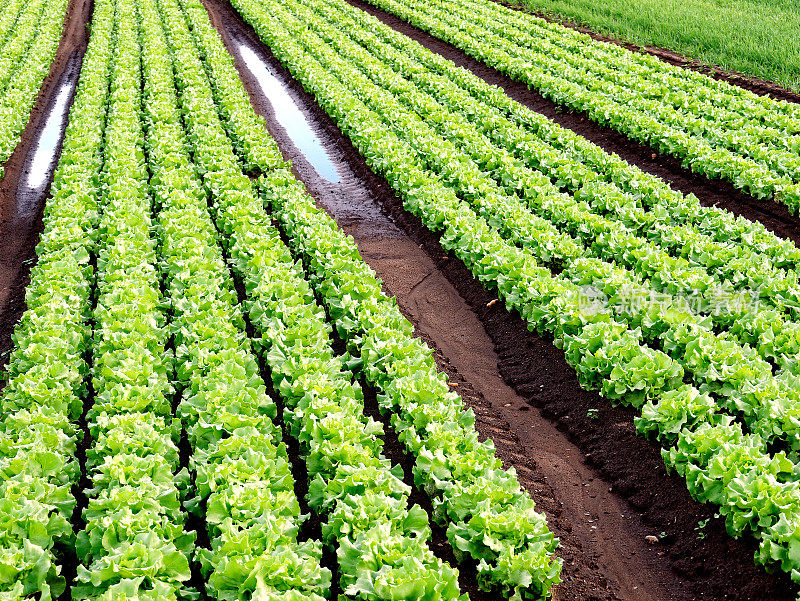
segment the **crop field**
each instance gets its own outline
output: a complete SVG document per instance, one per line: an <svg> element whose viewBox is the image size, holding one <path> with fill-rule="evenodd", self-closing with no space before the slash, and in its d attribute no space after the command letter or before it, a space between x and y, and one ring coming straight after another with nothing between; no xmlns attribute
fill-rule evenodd
<svg viewBox="0 0 800 601"><path fill-rule="evenodd" d="M663 49L671 53L681 53L708 66L715 66L738 73L739 82L753 77L779 84L796 92L800 90L800 41L795 34L800 26L800 13L794 0L644 0L635 4L614 0L598 3L587 0L515 0L509 4L539 12L552 19L564 20L590 27L592 32L623 39L632 43Z"/></svg>
<svg viewBox="0 0 800 601"><path fill-rule="evenodd" d="M379 600L787 601L800 598L800 175L800 107L785 89L749 90L485 0L0 0L0 350L4 367L0 396L0 600L282 601Z"/></svg>

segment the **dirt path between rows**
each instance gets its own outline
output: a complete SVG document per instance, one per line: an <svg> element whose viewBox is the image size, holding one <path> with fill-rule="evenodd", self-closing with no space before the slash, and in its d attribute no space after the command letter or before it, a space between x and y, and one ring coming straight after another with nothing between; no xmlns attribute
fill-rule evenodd
<svg viewBox="0 0 800 601"><path fill-rule="evenodd" d="M362 0L347 0L353 5L373 15L387 25L413 39L430 50L467 69L487 82L503 89L508 96L566 128L588 139L608 151L618 155L633 165L664 180L674 188L685 194L694 193L704 205L721 207L751 220L759 221L776 234L800 245L800 218L791 214L786 206L767 200L758 200L739 191L730 184L720 180L712 180L683 168L679 160L669 155L660 154L652 148L633 141L612 129L595 123L584 113L564 109L552 101L481 62L469 56L459 49L414 27L395 16Z"/></svg>
<svg viewBox="0 0 800 601"><path fill-rule="evenodd" d="M493 439L506 465L515 467L524 486L533 494L561 542L559 555L564 558L563 584L557 586L556 600L687 601L700 598L712 600L793 600L788 578L770 576L752 564L753 544L730 539L712 509L692 502L681 479L667 476L657 447L635 435L632 412L612 408L596 394L580 390L574 372L550 341L529 333L519 318L507 312L458 261L441 248L437 238L405 211L385 180L372 173L354 147L224 0L205 0L206 7L234 58L254 106L316 200L355 239L364 258L383 281L385 290L397 298L404 313L415 325L418 334L436 350L437 362L478 417L478 432ZM276 119L273 109L243 61L238 48L243 43L254 49L300 107L335 164L341 180L336 185L319 176ZM645 542L649 534L662 538L655 546ZM696 529L702 520L710 520L704 528ZM472 595L478 601L487 595Z"/></svg>
<svg viewBox="0 0 800 601"><path fill-rule="evenodd" d="M0 255L0 365L5 366L12 344L11 335L25 308L25 289L29 281L30 268L35 259L35 247L42 230L42 213L52 178L52 168L43 185L36 188L28 187L26 177L29 172L40 134L55 104L58 93L65 85L74 85L66 106L71 105L74 95L74 86L79 77L83 56L88 43L88 28L93 8L93 0L71 0L65 19L65 26L55 60L41 88L29 121L18 145L6 164L4 177L0 182L0 241L2 248ZM56 159L60 152L61 141L56 144Z"/></svg>

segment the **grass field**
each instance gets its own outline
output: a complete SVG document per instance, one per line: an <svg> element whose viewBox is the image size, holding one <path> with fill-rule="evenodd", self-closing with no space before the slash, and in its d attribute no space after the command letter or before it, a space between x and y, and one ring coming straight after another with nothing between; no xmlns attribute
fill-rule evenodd
<svg viewBox="0 0 800 601"><path fill-rule="evenodd" d="M598 32L611 35L640 44L660 46L686 55L706 63L778 83L796 91L800 91L800 0L634 0L607 0L603 2L592 0L516 0L536 12L549 14L585 25Z"/></svg>

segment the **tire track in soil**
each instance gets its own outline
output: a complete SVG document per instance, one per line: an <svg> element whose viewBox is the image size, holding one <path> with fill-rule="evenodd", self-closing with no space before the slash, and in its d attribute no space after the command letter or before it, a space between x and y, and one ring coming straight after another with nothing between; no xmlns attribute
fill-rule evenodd
<svg viewBox="0 0 800 601"><path fill-rule="evenodd" d="M416 41L430 50L468 70L488 83L502 88L509 97L569 129L645 171L664 180L673 188L685 194L694 193L703 205L719 207L751 220L759 222L780 237L790 239L800 247L800 217L791 214L786 206L770 200L760 200L739 191L733 185L721 180L711 180L682 167L680 160L633 141L612 129L593 122L585 113L566 109L487 65L469 56L459 49L409 24L364 0L346 0L352 5L374 16L388 26Z"/></svg>
<svg viewBox="0 0 800 601"><path fill-rule="evenodd" d="M13 343L11 339L14 328L25 310L25 290L29 282L30 269L35 259L35 248L42 230L42 215L45 202L49 195L55 163L44 185L35 189L28 188L24 183L34 154L37 148L37 140L54 106L60 89L68 83L77 82L88 41L88 26L93 10L93 0L71 0L65 18L65 24L58 50L49 72L41 87L29 120L17 146L6 164L5 175L0 182L0 242L2 249L0 256L0 364L4 371ZM68 122L65 118L55 153L56 161L60 155L63 133ZM78 85L74 85L66 105L71 106Z"/></svg>
<svg viewBox="0 0 800 601"><path fill-rule="evenodd" d="M632 411L611 408L603 398L579 388L575 374L551 341L529 333L519 317L511 314L472 276L460 261L450 256L416 218L407 213L384 179L372 173L351 143L224 0L205 0L206 7L234 59L256 110L266 119L268 128L317 202L355 239L363 257L383 281L385 290L397 298L404 314L414 323L418 335L434 348L438 364L476 415L479 434L493 439L506 466L514 466L524 487L532 493L561 542L558 554L564 559L563 583L556 588L554 599L596 601L694 600L793 600L789 578L770 576L752 563L753 543L730 540L712 508L700 505L689 497L684 480L666 475L658 446L635 435ZM337 186L320 177L291 141L235 49L243 41L256 51L288 89L324 143L343 180ZM659 545L646 544L645 535L666 533ZM700 539L695 529L698 522L712 517ZM586 417L589 408L600 409L597 419Z"/></svg>

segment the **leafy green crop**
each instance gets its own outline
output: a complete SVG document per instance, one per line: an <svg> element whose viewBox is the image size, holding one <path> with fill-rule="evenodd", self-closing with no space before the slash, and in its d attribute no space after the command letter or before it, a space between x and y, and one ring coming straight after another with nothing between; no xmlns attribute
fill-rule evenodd
<svg viewBox="0 0 800 601"><path fill-rule="evenodd" d="M790 441L795 439L792 416L782 416L763 400L767 393L789 405L798 395L789 376L773 380L770 365L747 345L711 333L709 320L685 307L679 295L707 289L700 312L713 311L711 318L723 327L735 315L742 316L734 325L746 340L774 331L751 326L762 313L744 304L727 306L724 313L717 312L712 300L722 294L703 268L673 257L646 240L636 237L623 226L595 214L569 196L560 194L540 173L521 167L509 169L514 160L490 145L456 113L447 111L384 65L384 61L397 64L400 75L422 70L398 52L379 53L377 60L340 32L354 30L350 21L346 27L329 27L301 4L288 3L301 22L320 33L325 44L308 34L300 39L355 93L360 94L417 152L421 160L457 190L491 226L544 263L565 271L563 275L581 286L597 286L603 306L610 305L615 316L633 328L642 328L644 338L669 352L705 388L734 399L722 401L735 411L743 410L750 422L764 422L754 427ZM636 370L628 375L617 367L604 384L613 397L613 389L636 391L642 370L660 372L662 360L655 356L640 359ZM502 171L493 177L524 191L525 203L505 193L480 167ZM634 274L595 259L581 259L585 255L611 258L631 267ZM794 340L800 330L791 322L781 331L782 340ZM361 69L350 68L326 49L333 48ZM457 106L467 111L474 110L468 98L461 98ZM536 219L524 210L525 205L550 220ZM795 353L787 352L783 360L791 367ZM394 95L384 93L370 82L387 87ZM568 233L561 233L554 225L566 224ZM408 111L403 105L410 105L420 116ZM674 372L666 377L680 378L683 374ZM758 346L770 360L775 356ZM789 278L783 278L784 284L794 288ZM324 5L314 8L325 15ZM657 292L664 298L652 299ZM483 126L493 127L490 119Z"/></svg>
<svg viewBox="0 0 800 601"><path fill-rule="evenodd" d="M312 8L341 26L329 27L301 4L286 5L324 38L325 46L305 37L318 57L329 45L361 69L350 68L328 52L323 60L356 94L366 93L371 105L418 151L420 158L458 190L493 227L555 269L569 268L563 274L582 286L596 286L600 292L599 299L613 308L615 316L633 327L641 327L645 338L665 349L694 375L699 385L721 392L732 411L744 411L768 436L794 440L794 415L780 406L790 407L797 395L793 377L799 327L772 309L762 309L751 301L754 294L789 312L797 295L796 272L786 273L741 248L712 242L682 226L667 227L662 242L693 260L674 258L644 237L654 238L653 230L636 235L623 224L596 215L587 205L557 191L549 181L488 142L460 115L480 115L473 127L518 137L512 146L528 152L537 141L485 109L468 94L459 93L446 110L419 89L426 89L433 95L452 84L440 76L432 85L416 87L397 75L424 80L425 69L391 46L374 42L375 20L346 5L317 2ZM584 169L571 173L578 182L589 181L575 196L607 200L615 193ZM716 326L730 328L734 339L712 335L709 320L685 306L684 295L697 300L699 313L708 313ZM582 255L611 259L631 268L631 274L605 263L582 259ZM761 287L758 291L727 289L729 281ZM770 360L786 369L777 380L772 379ZM408 43L423 64L430 53ZM344 31L375 53L374 58L344 35ZM372 87L369 78L395 94L381 94ZM521 209L520 205L551 221L536 219ZM438 64L439 70L457 74L456 69ZM615 381L625 376L617 369ZM710 275L715 266L719 271L713 279ZM391 63L398 75L385 66Z"/></svg>
<svg viewBox="0 0 800 601"><path fill-rule="evenodd" d="M501 156L455 115L443 109L340 33L353 27L329 28L300 4L288 4L303 25L322 32L323 40L298 29L298 39L355 94L359 94L417 152L418 158L460 194L492 227L545 264L564 271L561 277L582 287L591 286L598 288L599 307L587 306L582 325L596 319L598 309L643 332L640 337L665 350L703 388L720 395L720 403L734 413L742 412L750 425L770 438L779 438L792 443L796 429L792 406L797 394L790 371L773 379L771 366L746 343L712 333L709 319L694 313L678 295L706 288L710 299L719 294L710 276L701 268L671 256L613 222L596 215L569 196L561 195L538 173L528 170L524 175L507 171L502 181L517 182L531 208L549 218L551 222L533 217L517 197L505 195L498 185L471 160L488 165L510 165L509 156ZM601 390L612 398L628 391L630 403L641 404L645 400L641 392L637 401L633 392L644 388L643 380L660 378L667 387L684 376L663 354L645 349L629 357L628 372L612 364ZM633 274L596 259L581 258L586 255L610 256L636 268ZM601 350L611 356L630 354L625 343L618 341ZM739 315L749 325L755 320L751 309L742 303ZM793 339L799 330L790 323L781 334L784 340ZM408 62L395 55L402 74L413 71ZM559 231L554 224L567 224L579 240ZM455 130L460 144L469 154L448 142ZM729 320L736 310L732 305L721 316ZM387 86L395 95L385 93L370 81ZM581 290L573 288L574 302L580 302ZM413 105L420 117L404 108L403 104ZM742 337L750 340L754 335L752 326ZM344 55L364 73L345 63ZM791 367L793 353L786 353L786 359ZM445 141L434 133L434 127L445 136ZM587 367L594 372L594 362Z"/></svg>
<svg viewBox="0 0 800 601"><path fill-rule="evenodd" d="M15 32L15 26L20 17L23 13L26 6L24 0L3 0L0 10L0 50L2 50L12 37Z"/></svg>
<svg viewBox="0 0 800 601"><path fill-rule="evenodd" d="M383 514L388 511L387 516L396 516L393 521L398 520L405 524L404 529L412 528L414 532L428 530L424 526L425 522L421 514L417 517L413 517L414 511L406 518L402 518L397 512L403 505L397 505L395 501L391 501L389 505L385 505L395 493L390 493L390 498L381 500L382 493L375 497L371 494L365 497L361 497L356 505L342 504L345 499L342 494L356 484L356 481L350 482L350 476L347 480L348 484L343 488L335 481L339 478L329 481L324 475L313 480L311 484L309 493L312 506L321 503L323 507L337 507L329 518L328 525L324 527L324 532L328 532L328 536L337 532L341 533L343 528L355 533L352 529L355 525L366 519L368 524L373 521L372 513L377 512ZM232 112L230 107L236 104L230 100L229 90L236 89L241 89L241 83L236 79L236 75L230 60L226 55L220 55L212 50L219 45L215 35L210 35L208 29L204 29L201 23L205 21L195 12L197 18L193 20L194 30L201 33L205 31L203 37L206 56L212 58L207 64L213 82L217 82L214 88L219 107L225 107L222 113L225 117L231 131L236 132L232 137L242 139L247 135L242 125L242 120L230 118L237 112ZM535 592L542 585L537 582L544 575L552 580L556 578L558 564L552 564L549 555L552 551L553 545L552 535L547 530L543 520L540 516L531 510L532 505L527 495L520 490L515 478L511 477L509 483L513 483L510 489L518 491L512 494L513 498L519 499L519 504L523 503L523 498L528 500L529 505L524 513L520 513L517 519L516 528L538 532L538 536L543 536L541 546L528 548L526 558L531 559L536 556L542 565L542 574L536 572L531 578L532 582L523 585ZM389 581L383 579L389 575L381 575L382 570L365 581L363 577L358 580L358 584L348 586L346 590L352 594L370 597L374 595L395 598L417 597L434 598L425 596L433 594L433 591L440 590L443 595L449 596L454 591L448 592L440 587L446 582L439 577L425 585L430 592L422 594L423 589L418 589L419 583L412 588L402 587L394 577ZM274 170L273 163L258 165L258 161L253 159L253 155L245 152L244 161L249 164L256 164L264 171L274 171L270 181L280 185L280 196L288 201L304 214L308 210L310 199L304 194L295 179L282 169ZM339 555L341 565L357 567L350 562L359 557L359 562L363 561L363 557L369 547L369 556L375 553L388 558L395 552L391 550L396 543L388 541L383 543L379 546L374 546L379 540L369 543L370 538L365 533L365 537L360 540L355 549L350 549L350 543L345 539L340 540ZM336 224L329 220L316 223L317 215L325 215L315 210L314 221L310 224L306 224L306 230L309 234L313 232L316 239L321 246L315 256L322 258L335 247L328 246L341 240ZM322 448L320 452L327 454L333 451L330 441L336 441L333 447L344 445L351 435L344 436L344 432L348 431L348 426L340 422L335 429L329 429L337 422L333 422L329 427L326 419L317 426L327 433L320 441ZM470 414L465 414L463 423L466 430L472 432L469 438L479 449L483 449L480 461L488 461L491 470L498 472L498 477L502 474L507 481L509 476L502 470L489 447L485 447L477 441L476 435L471 420ZM315 406L320 401L313 401L314 396L309 397L307 386L299 389L293 384L291 388L298 391L292 394L304 394L307 400L299 405L295 412L302 408L302 414L297 414L305 416L310 411L316 412ZM308 460L309 472L312 473L317 470L328 470L328 460L314 451L312 447ZM282 350L279 343L276 350L275 345L266 353L271 365L279 365L288 358L286 352ZM467 535L466 530L464 536L476 541L482 537L487 536L492 529L487 522L483 527L479 521L473 522L474 533ZM282 391L286 390L293 376L291 371L285 374L277 375L273 366L273 377L278 379L276 388ZM505 544L510 545L508 553L512 553L516 545L526 545L524 535L519 536L519 542L515 542L507 531L498 531L494 536L509 537ZM486 508L492 512L497 512L503 515L507 515L510 520L513 513L512 509L517 505L501 506ZM371 274L367 282L373 281L365 291L367 295L363 300L370 301L377 285ZM360 452L347 462L356 460L365 466L372 465L364 452ZM348 249L348 258L357 260L359 265L366 269L366 267L352 246L352 241ZM264 336L264 340L281 340L280 331L270 328L270 336ZM305 428L301 425L297 431L300 436L301 442L305 440L311 441L315 440L315 435L308 438L303 433ZM358 436L366 436L360 444L371 444L370 441L373 437L369 433L369 428ZM427 364L425 373L421 371L419 375L426 373L433 367L438 383L437 387L442 385L442 381L432 364ZM456 454L448 461L458 461L459 449L454 448L446 454ZM401 317L403 332L410 333L410 324ZM260 314L266 305L257 301L253 306ZM338 492L331 500L327 500L327 495L331 494L333 485ZM253 293L258 293L263 284L254 284ZM248 108L246 97L243 97L244 102L240 102L239 106ZM491 574L495 569L487 565L486 571ZM460 408L456 409L460 403L452 406L455 411L462 412ZM390 590L386 588L388 582L394 583ZM464 434L464 430L459 430L452 435ZM362 467L359 473L373 468ZM478 557L478 551L470 552L474 557ZM410 570L413 564L407 564L405 570ZM351 293L350 298L363 298ZM510 566L514 563L509 555L508 561ZM384 485L388 485L393 481L389 478ZM487 583L495 579L487 576ZM353 437L362 428L353 431ZM364 511L367 506L371 508L369 512ZM487 554L486 559L491 560L492 556ZM303 371L307 373L308 367L303 367ZM332 506L334 498L339 500ZM522 505L518 505L518 510L522 511ZM253 316L254 312L252 308L249 313ZM225 56L225 61L221 60L220 56ZM363 481L363 476L359 476L359 481ZM526 561L521 557L516 561ZM282 373L287 368L281 368ZM224 81L226 85L219 85ZM336 452L341 455L342 450ZM337 261L331 258L332 263ZM288 407L293 405L287 402ZM328 414L334 409L330 408ZM361 509L363 503L367 504ZM190 5L195 3L185 2ZM297 317L292 321L297 322ZM489 455L484 454L489 450ZM394 485L389 487L394 490ZM307 215L309 219L313 215ZM352 451L348 451L348 457ZM257 318L254 322L259 323ZM231 85L226 84L232 81ZM384 506L384 509L377 509ZM351 516L348 521L347 516ZM357 553L356 549L361 549ZM512 569L507 567L502 569ZM250 245L254 244L251 240Z"/></svg>
<svg viewBox="0 0 800 601"><path fill-rule="evenodd" d="M338 551L341 585L347 596L363 599L459 599L457 572L433 556L424 541L430 536L426 515L418 508L407 509L408 488L381 453L382 426L364 415L362 393L343 369L343 360L333 354L327 322L300 270L268 220L223 131L206 74L193 47L194 42L176 1L160 2L175 62L177 81L184 91L181 98L197 165L201 168L207 188L212 190L217 222L225 234L233 266L245 285L249 318L261 335L260 346L271 373L274 387L284 401L287 429L298 441L309 475L309 506L322 516L330 516L325 526L325 543ZM240 587L272 587L275 577L309 594L324 593L324 581L315 590L310 587L311 558L287 561L287 556L275 555L269 560L261 556L255 566L259 578L247 577ZM223 532L222 545L201 556L206 569L215 568L208 581L220 599L228 599L236 577L244 576L250 565L242 572L240 557L236 566L223 558L234 550L234 533ZM221 467L227 473L227 465L215 463L214 472L200 467L209 455L204 451L197 456L198 494L214 492ZM205 42L212 31L202 4L185 2L184 9L198 37L205 31ZM228 115L235 114L248 102L239 82L238 92L219 98ZM271 464L231 462L236 473L274 473ZM271 164L283 164L274 142L259 146L255 156L266 157ZM231 439L226 439L209 449L212 457L218 455ZM213 65L222 57L205 52ZM249 139L244 135L237 140L246 147ZM262 535L273 536L271 528Z"/></svg>
<svg viewBox="0 0 800 601"><path fill-rule="evenodd" d="M334 74L352 62L355 52L339 58L329 43L315 42L305 21L302 26L282 7L270 2L261 8L242 0L236 5L276 54L334 118L376 171L382 173L402 196L406 207L433 230L442 231L442 244L456 253L479 279L496 288L500 296L529 322L529 327L552 332L585 386L599 389L610 398L644 407L641 429L660 432L666 446L680 439L688 441L683 459L666 453L665 460L682 471L694 496L719 503L733 534L751 531L762 543L756 560L766 563L779 561L787 571L793 570L791 556L797 541L792 525L798 523L797 502L793 500L795 466L783 453L771 456L761 435L738 433L757 461L738 461L735 447L721 447L710 454L703 451L703 439L692 434L707 427L718 427L732 437L739 426L721 413L713 400L707 410L695 404L701 391L680 383L683 371L669 356L643 346L641 331L616 322L608 311L585 306L580 288L568 279L555 277L497 231L505 224L487 213L487 223L462 201L431 166L441 159L442 169L453 169L454 155L438 147L422 161L411 140L407 141L370 108L372 90L350 69L342 80ZM341 238L309 201L301 211L300 192L287 196L288 177L274 173L264 181L267 202L284 223L291 240L301 248L307 264L320 278L319 288L343 338L352 341L351 352L359 356L368 379L386 387L385 406L401 410L393 421L410 450L422 450L428 435L439 441L439 433L425 420L428 410L457 422L444 406L432 402L437 394L448 395L447 387L401 367L426 356L419 344L406 343L396 316L372 299L381 297L379 286L372 287L351 246L349 252L328 241ZM467 466L450 467L445 458L434 453L419 454L416 475L429 492L438 490L454 474L469 474ZM448 531L455 546L480 556L480 548L461 541L461 527L452 521ZM446 492L441 506L451 519L458 519L457 505L448 505ZM502 583L502 566L512 556L504 556L491 573ZM778 532L769 528L777 523L786 524ZM750 483L743 490L735 484L742 481ZM350 88L358 86L358 98Z"/></svg>
<svg viewBox="0 0 800 601"><path fill-rule="evenodd" d="M492 4L470 0L449 3L414 0L374 0L374 4L451 43L516 80L524 82L557 103L586 113L593 119L661 152L678 157L686 167L714 179L721 178L757 198L774 198L796 212L800 206L800 150L794 135L800 130L800 113L791 103L775 101L691 71L674 67L649 56L636 54L611 44L598 42L562 26Z"/></svg>
<svg viewBox="0 0 800 601"><path fill-rule="evenodd" d="M278 416L276 406L267 394L251 344L244 332L245 323L208 207L208 198L188 153L188 139L181 124L175 83L187 81L173 73L172 54L158 5L150 0L138 1L145 87L145 108L149 124L145 141L157 214L165 277L173 316L172 328L178 366L176 378L183 391L178 410L193 450L190 466L194 474L193 487L185 506L205 519L212 548L199 550L195 557L207 579L206 590L220 599L238 599L248 592L261 599L274 598L321 600L329 588L330 572L320 567L321 546L318 541L297 542L298 532L304 518L294 491L295 484L281 432L272 420ZM191 52L191 42L173 33L185 28L180 16L165 11L171 40L180 39L186 52Z"/></svg>
<svg viewBox="0 0 800 601"><path fill-rule="evenodd" d="M331 572L321 566L323 545L337 552L343 596L355 599L462 599L456 570L429 551L430 518L445 528L456 559L474 562L481 587L514 600L546 598L561 576L556 540L528 494L474 428L474 414L464 406L351 240L314 204L254 112L238 74L199 0L97 1L88 49L27 297L28 309L15 335L0 431L0 593L10 599L59 596L65 587L54 549L74 547L80 562L74 599L186 599L197 595L186 584L199 568L208 594L223 601L247 598L320 601L330 595ZM665 463L684 477L694 498L717 504L732 536L750 533L760 542L756 560L799 576L800 474L792 444L800 428L796 410L800 251L756 224L707 208L536 114L341 1L311 0L307 3L236 0L238 8L416 214L465 265L535 329L552 335L584 385L615 401L641 408L638 430L661 441ZM641 82L661 67L650 60L630 60L628 72L613 73L598 59L629 60L540 23L541 42L527 32L513 43L489 21L464 31L489 33L500 59L516 44L547 66L559 60L579 82L596 72L598 98L630 88L664 121L697 85L699 95L682 127L716 150L746 145L742 158L789 177L794 149L771 135L779 128L793 128L797 116L745 95L668 72L676 92L659 105ZM0 83L19 106L40 73L30 53L46 59L56 26L35 29L33 15L57 14L64 0L8 1L4 18L17 29L0 35ZM432 500L433 515L407 503L411 488L383 453L383 424L365 415L359 377L378 389L380 409L413 459L413 481ZM322 520L322 540L297 541L304 516L283 435L295 440L308 474L308 505ZM88 423L86 528L76 533L72 528L82 414ZM734 303L724 315L711 310L720 292L730 299L755 289L766 309ZM18 89L8 78L10 57L26 57L31 71ZM186 511L204 520L210 547L197 549ZM735 141L711 126L716 118L746 130ZM758 106L763 123L752 127L734 115ZM258 358L266 365L282 416L263 382ZM423 6L428 24L439 24L440 2ZM342 356L332 349L332 326L348 347ZM192 448L187 469L181 469L180 437ZM700 308L681 305L682 296L700 291ZM640 306L626 301L655 292L659 298ZM452 12L459 19L473 0L459 0ZM717 99L725 105L711 119L706 106ZM245 293L241 307L231 270ZM82 403L91 389L93 403L84 414ZM248 338L245 315L257 335Z"/></svg>
<svg viewBox="0 0 800 601"><path fill-rule="evenodd" d="M71 490L80 476L75 454L80 435L77 425L86 391L84 380L89 370L84 358L92 335L88 323L93 272L88 261L94 247L92 232L97 222L98 179L107 89L107 67L111 49L112 10L107 2L97 2L93 19L94 34L89 44L62 151L62 159L51 188L51 197L45 208L44 229L37 248L38 262L31 270L31 282L26 293L27 310L14 334L15 344L8 371L9 382L0 401L2 428L0 435L0 513L3 526L0 536L0 593L7 599L22 599L38 593L43 601L58 597L65 587L53 550L55 543L73 544L75 539L70 520L76 503Z"/></svg>
<svg viewBox="0 0 800 601"><path fill-rule="evenodd" d="M165 349L169 332L162 306L155 240L151 238L152 222L147 170L143 151L144 129L141 121L140 54L136 20L132 5L116 2L114 16L116 44L110 76L109 112L105 130L103 184L98 228L97 275L98 300L93 314L96 325L92 347L94 403L86 415L94 442L86 458L93 487L86 491L89 503L82 513L87 526L77 535L76 550L81 562L72 595L73 599L117 598L134 588L163 599L177 599L190 575L189 557L194 547L195 532L184 530L185 514L180 504L189 475L178 471L177 432L172 423L171 409L173 354Z"/></svg>

